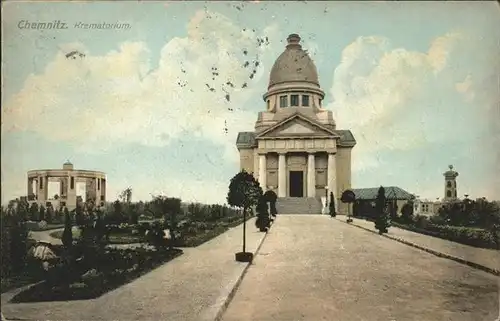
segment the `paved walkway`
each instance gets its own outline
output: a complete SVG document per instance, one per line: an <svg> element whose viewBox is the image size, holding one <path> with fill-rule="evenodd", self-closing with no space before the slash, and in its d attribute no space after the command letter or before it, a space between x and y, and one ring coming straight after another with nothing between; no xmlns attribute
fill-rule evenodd
<svg viewBox="0 0 500 321"><path fill-rule="evenodd" d="M280 215L271 229L253 264L248 270L240 286L223 317L223 321L274 320L381 321L399 320L404 321L448 321L495 320L499 314L498 277L456 262L436 256L353 226L343 223L324 215Z"/></svg>
<svg viewBox="0 0 500 321"><path fill-rule="evenodd" d="M15 292L2 294L2 313L8 318L14 317L33 320L121 320L143 320L196 321L213 320L228 294L248 264L235 262L234 253L242 250L242 225L232 229L212 240L195 248L186 249L183 255L130 283L104 295L98 299L66 302L34 303L28 303L16 304L7 302ZM265 234L256 231L254 219L247 221L247 251L255 251L260 244Z"/></svg>
<svg viewBox="0 0 500 321"><path fill-rule="evenodd" d="M395 227L390 227L387 236L409 242L425 248L470 262L487 267L488 269L500 271L500 251L489 249L478 248L422 234ZM354 218L352 224L374 231L376 231L374 223L366 220ZM337 219L345 221L346 217L341 216Z"/></svg>

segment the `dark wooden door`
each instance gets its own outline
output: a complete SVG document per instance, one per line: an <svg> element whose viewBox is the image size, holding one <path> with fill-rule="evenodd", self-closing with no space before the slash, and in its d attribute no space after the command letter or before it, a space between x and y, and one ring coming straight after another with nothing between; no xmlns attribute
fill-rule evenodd
<svg viewBox="0 0 500 321"><path fill-rule="evenodd" d="M304 193L303 192L303 180L304 178L303 171L290 171L289 175L290 189L290 197L303 197Z"/></svg>

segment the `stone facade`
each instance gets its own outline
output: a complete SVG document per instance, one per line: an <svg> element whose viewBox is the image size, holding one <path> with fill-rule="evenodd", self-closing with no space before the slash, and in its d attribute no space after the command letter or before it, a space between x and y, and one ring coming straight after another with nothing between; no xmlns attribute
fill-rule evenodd
<svg viewBox="0 0 500 321"><path fill-rule="evenodd" d="M86 186L86 200L93 199L97 206L106 201L106 176L104 172L85 170L75 170L72 164L68 162L63 165L63 169L54 169L34 170L28 171L27 191L29 203L36 202L40 205L45 205L49 201L54 207L65 206L70 210L74 209L77 204L76 185L80 182L85 182ZM60 191L58 199L53 199L48 194L48 185L49 181L60 182Z"/></svg>
<svg viewBox="0 0 500 321"><path fill-rule="evenodd" d="M300 36L293 34L288 37L288 44L285 50L276 61L271 71L268 90L263 97L266 104L266 111L259 112L254 132L239 132L236 143L240 154L240 168L252 173L259 181L264 190L275 190L279 197L306 197L321 198L332 190L337 200L336 204L340 213L346 212L348 208L338 200L343 191L351 188L351 151L356 142L350 130L337 130L332 111L323 108L322 103L325 95L320 87L316 67L300 44Z"/></svg>

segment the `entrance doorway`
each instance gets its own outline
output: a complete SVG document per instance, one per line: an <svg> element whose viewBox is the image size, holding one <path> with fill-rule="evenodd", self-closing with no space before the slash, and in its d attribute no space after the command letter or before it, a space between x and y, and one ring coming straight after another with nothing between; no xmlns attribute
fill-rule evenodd
<svg viewBox="0 0 500 321"><path fill-rule="evenodd" d="M289 179L290 197L303 197L304 193L303 192L303 171L290 171L289 174Z"/></svg>

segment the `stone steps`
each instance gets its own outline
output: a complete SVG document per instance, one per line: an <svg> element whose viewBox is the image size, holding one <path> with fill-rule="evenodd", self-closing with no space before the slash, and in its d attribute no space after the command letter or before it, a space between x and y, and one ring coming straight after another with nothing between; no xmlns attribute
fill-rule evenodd
<svg viewBox="0 0 500 321"><path fill-rule="evenodd" d="M283 197L277 200L276 206L278 213L278 215L283 214L322 214L322 204L320 200L316 198L311 197L305 198Z"/></svg>

